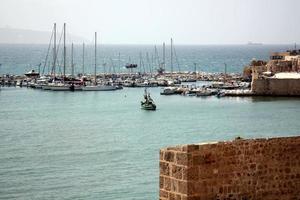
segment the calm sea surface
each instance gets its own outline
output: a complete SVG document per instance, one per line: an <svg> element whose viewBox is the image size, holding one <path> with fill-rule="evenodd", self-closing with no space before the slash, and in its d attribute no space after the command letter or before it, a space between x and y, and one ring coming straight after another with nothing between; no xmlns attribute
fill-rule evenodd
<svg viewBox="0 0 300 200"><path fill-rule="evenodd" d="M126 200L137 199L153 200L158 198L158 182L159 170L158 165L159 149L171 145L233 139L238 136L246 138L299 135L300 103L300 98L219 98L213 97L201 98L177 96L163 96L159 95L160 88L151 88L150 91L158 107L156 112L148 112L140 109L140 103L143 93L143 88L126 88L122 90L110 92L56 92L36 90L24 88L2 88L0 92L0 199L103 199L108 200L122 199ZM23 73L27 61L33 59L24 51L14 56L12 50L9 62L1 60L5 69ZM211 57L234 57L234 60L255 57L242 51L239 57L235 57L239 49L234 49L231 55L229 47L223 47L229 50ZM186 63L190 63L190 54L186 53ZM218 62L221 67L221 58ZM268 50L264 49L266 56ZM264 48L260 46L252 48ZM188 51L193 51L186 47ZM1 52L0 57L4 56Z"/></svg>
<svg viewBox="0 0 300 200"><path fill-rule="evenodd" d="M194 71L194 63L197 63L197 71L214 72L224 72L224 63L226 63L229 72L242 72L243 67L248 64L253 58L258 59L268 59L271 52L278 51L285 51L294 47L292 45L213 45L191 46L175 45L175 50L176 56L174 56L173 65L174 71ZM162 62L162 47L157 45L157 54L155 54L154 45L98 45L97 58L97 72L126 72L125 64L130 62L140 64L140 59L142 65L136 71L144 72L144 70L149 72L151 68L157 69L159 62ZM0 74L23 74L32 69L38 70L38 64L42 63L40 71L46 73L50 70L49 63L51 66L52 58L51 50L48 55L47 64L45 64L47 53L48 45L14 45L0 44L0 62L2 65L0 68ZM86 45L85 52L85 73L94 73L94 46L90 45ZM82 73L82 45L74 45L74 53L75 73ZM166 45L166 70L170 72L170 47ZM71 47L67 45L67 73L71 73L71 64L70 53ZM62 60L63 56L62 48L60 45L59 49L57 63L61 66L63 62ZM62 71L60 66L56 72Z"/></svg>

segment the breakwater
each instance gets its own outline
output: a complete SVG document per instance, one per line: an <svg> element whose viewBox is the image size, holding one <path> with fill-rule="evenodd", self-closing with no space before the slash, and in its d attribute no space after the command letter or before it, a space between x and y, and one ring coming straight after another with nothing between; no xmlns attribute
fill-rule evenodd
<svg viewBox="0 0 300 200"><path fill-rule="evenodd" d="M300 79L282 79L267 78L263 79L253 79L252 84L252 90L255 95L259 95L278 96L300 96Z"/></svg>

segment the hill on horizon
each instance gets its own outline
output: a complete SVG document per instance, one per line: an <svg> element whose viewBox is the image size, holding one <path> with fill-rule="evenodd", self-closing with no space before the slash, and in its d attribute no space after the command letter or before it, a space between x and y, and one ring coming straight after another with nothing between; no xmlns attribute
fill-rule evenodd
<svg viewBox="0 0 300 200"><path fill-rule="evenodd" d="M23 29L9 28L0 28L0 44L49 44L50 39L51 35L51 32L45 31L40 31ZM67 34L67 42L80 43L87 41L84 37L76 36L71 34ZM57 36L57 41L59 41L61 32L60 34L58 31Z"/></svg>

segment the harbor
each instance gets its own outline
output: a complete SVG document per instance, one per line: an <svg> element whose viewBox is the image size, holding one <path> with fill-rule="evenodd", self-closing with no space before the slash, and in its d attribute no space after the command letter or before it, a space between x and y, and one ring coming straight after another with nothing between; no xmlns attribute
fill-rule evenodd
<svg viewBox="0 0 300 200"><path fill-rule="evenodd" d="M294 0L279 1L261 0L244 1L240 0L187 1L133 0L116 1L94 0L57 0L49 1L27 0L1 0L0 18L0 200L155 200L300 200L300 136L299 132L300 106L300 42L299 13L300 1Z"/></svg>
<svg viewBox="0 0 300 200"><path fill-rule="evenodd" d="M163 43L160 52L155 44L151 61L150 63L148 51L146 54L146 60L144 60L141 51L138 55L139 61L132 61L130 55L127 63L121 67L120 53L118 53L118 64L119 72L117 72L112 58L110 58L111 65L107 73L106 71L106 63L102 64L102 68L99 73L98 54L99 50L97 32L94 33L93 41L93 45L89 47L91 61L88 67L94 73L86 73L86 47L84 42L82 46L81 69L75 73L75 62L74 43L67 44L67 38L66 23L63 24L63 30L60 35L60 39L57 42L57 26L55 22L54 24L50 41L45 59L38 65L37 69L33 69L21 75L15 75L5 74L0 77L0 83L2 87L7 86L24 87L43 90L58 91L113 91L122 89L125 87L137 88L160 87L160 95L177 95L202 97L211 96L224 97L229 96L233 97L264 96L270 95L287 96L300 96L300 88L294 87L300 79L299 71L300 67L300 50L295 49L284 52L277 52L271 53L268 60L259 60L253 59L248 61L241 72L229 72L228 68L233 68L224 61L221 72L207 72L199 69L198 63L194 61L193 66L189 66L190 71L175 71L181 68L172 37L170 40L168 63L166 53L166 43ZM268 89L261 89L273 84L268 83L273 81L275 85ZM286 85L293 85L289 88L277 91ZM120 72L122 67L126 72ZM206 84L198 84L201 82L206 82ZM69 58L66 57L69 51ZM280 85L276 85L280 81Z"/></svg>

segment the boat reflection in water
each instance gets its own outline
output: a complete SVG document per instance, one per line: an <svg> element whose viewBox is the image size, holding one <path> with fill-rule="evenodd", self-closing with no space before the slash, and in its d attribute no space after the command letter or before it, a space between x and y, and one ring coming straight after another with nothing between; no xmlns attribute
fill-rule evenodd
<svg viewBox="0 0 300 200"><path fill-rule="evenodd" d="M144 101L141 101L141 108L145 110L156 110L156 106L153 100L150 96L150 92L149 94L145 88L144 99Z"/></svg>

